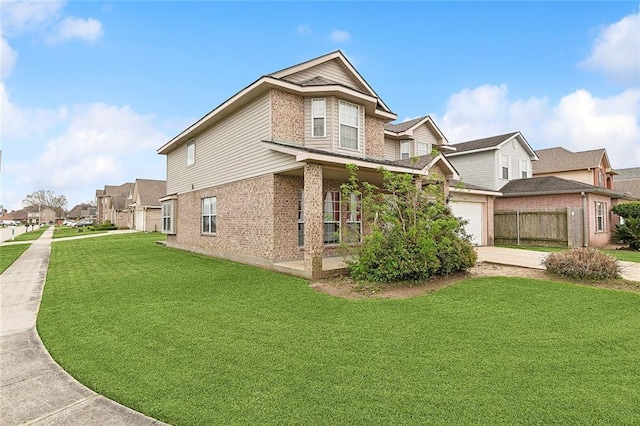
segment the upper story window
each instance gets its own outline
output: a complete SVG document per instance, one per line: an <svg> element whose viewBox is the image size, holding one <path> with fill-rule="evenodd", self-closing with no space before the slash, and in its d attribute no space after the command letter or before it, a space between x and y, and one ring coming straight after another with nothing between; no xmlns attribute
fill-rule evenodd
<svg viewBox="0 0 640 426"><path fill-rule="evenodd" d="M312 137L326 137L326 99L322 98L318 99L312 99L311 104L312 106L311 110L312 114Z"/></svg>
<svg viewBox="0 0 640 426"><path fill-rule="evenodd" d="M216 233L217 229L217 197L208 197L202 199L202 233L208 234L212 234Z"/></svg>
<svg viewBox="0 0 640 426"><path fill-rule="evenodd" d="M418 157L419 156L429 155L431 152L431 147L429 143L425 142L418 141L417 144L416 149Z"/></svg>
<svg viewBox="0 0 640 426"><path fill-rule="evenodd" d="M339 107L340 141L339 146L346 149L359 150L359 106L354 104L348 103L340 100Z"/></svg>
<svg viewBox="0 0 640 426"><path fill-rule="evenodd" d="M529 173L528 162L525 160L520 159L520 168L521 178L525 179L529 177Z"/></svg>
<svg viewBox="0 0 640 426"><path fill-rule="evenodd" d="M500 177L503 179L508 180L510 175L509 165L510 161L510 159L508 155L502 154L500 156Z"/></svg>
<svg viewBox="0 0 640 426"><path fill-rule="evenodd" d="M402 141L400 144L400 158L403 159L409 159L410 157L410 153L411 141Z"/></svg>
<svg viewBox="0 0 640 426"><path fill-rule="evenodd" d="M603 174L602 170L598 170L598 186L601 187L603 186Z"/></svg>
<svg viewBox="0 0 640 426"><path fill-rule="evenodd" d="M187 166L191 165L195 163L195 139L193 139L187 143Z"/></svg>

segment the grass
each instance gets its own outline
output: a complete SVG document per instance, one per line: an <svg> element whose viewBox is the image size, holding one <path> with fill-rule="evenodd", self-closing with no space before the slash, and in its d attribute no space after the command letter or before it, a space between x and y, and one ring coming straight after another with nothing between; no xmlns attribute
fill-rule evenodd
<svg viewBox="0 0 640 426"><path fill-rule="evenodd" d="M77 228L71 227L56 227L54 231L53 237L54 239L61 238L79 236L94 234L106 233L106 230L93 230L86 227Z"/></svg>
<svg viewBox="0 0 640 426"><path fill-rule="evenodd" d="M598 249L603 252L611 255L618 260L622 261L626 261L640 263L640 251L622 250ZM569 248L549 247L544 247L519 245L501 245L497 247L511 248L528 250L544 252L559 252L569 250Z"/></svg>
<svg viewBox="0 0 640 426"><path fill-rule="evenodd" d="M6 245L0 246L0 273L2 273L30 247L30 244L25 244Z"/></svg>
<svg viewBox="0 0 640 426"><path fill-rule="evenodd" d="M53 357L71 374L96 391L157 419L176 425L215 424L640 424L640 295L552 282L510 278L468 279L438 292L411 299L340 299L313 291L305 280L161 247L154 243L158 235L130 234L54 243L37 330ZM83 253L83 262L77 262L77 253Z"/></svg>
<svg viewBox="0 0 640 426"><path fill-rule="evenodd" d="M48 226L41 226L39 229L23 233L24 234L17 235L14 239L14 241L30 241L37 240L48 228Z"/></svg>

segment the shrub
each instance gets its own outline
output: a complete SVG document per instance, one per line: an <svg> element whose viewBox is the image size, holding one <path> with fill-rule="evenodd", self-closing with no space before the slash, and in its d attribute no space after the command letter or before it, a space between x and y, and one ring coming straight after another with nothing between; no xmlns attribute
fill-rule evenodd
<svg viewBox="0 0 640 426"><path fill-rule="evenodd" d="M621 267L615 258L596 249L590 248L577 248L568 251L552 253L549 254L543 263L549 272L571 278L599 280L617 277Z"/></svg>
<svg viewBox="0 0 640 426"><path fill-rule="evenodd" d="M640 201L635 201L633 202L622 203L617 205L612 208L612 212L616 214L625 219L630 218L640 218Z"/></svg>
<svg viewBox="0 0 640 426"><path fill-rule="evenodd" d="M113 225L110 221L105 221L90 228L93 230L114 230L118 229L117 226Z"/></svg>
<svg viewBox="0 0 640 426"><path fill-rule="evenodd" d="M623 224L617 224L613 234L612 240L615 242L620 242L628 244L630 249L636 250L640 250L640 218L634 217L627 217Z"/></svg>
<svg viewBox="0 0 640 426"><path fill-rule="evenodd" d="M458 219L454 217L445 203L442 187L436 184L417 187L411 175L392 173L382 169L383 187L379 188L366 182L359 183L355 176L355 166L349 166L351 175L348 183L342 186L344 200L351 200L354 194L361 199L363 221L371 226L370 233L364 236L360 245L343 245L343 249L351 256L347 266L353 279L377 282L414 281L426 279L434 275L447 274L467 269L475 264L476 254Z"/></svg>

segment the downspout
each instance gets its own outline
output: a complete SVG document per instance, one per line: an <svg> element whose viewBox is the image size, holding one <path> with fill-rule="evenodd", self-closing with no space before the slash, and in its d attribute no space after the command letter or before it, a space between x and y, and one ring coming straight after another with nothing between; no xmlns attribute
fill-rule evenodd
<svg viewBox="0 0 640 426"><path fill-rule="evenodd" d="M588 247L588 233L589 229L588 222L588 215L587 217L588 212L587 199L586 195L584 191L582 191L581 194L582 198L583 222L583 247Z"/></svg>

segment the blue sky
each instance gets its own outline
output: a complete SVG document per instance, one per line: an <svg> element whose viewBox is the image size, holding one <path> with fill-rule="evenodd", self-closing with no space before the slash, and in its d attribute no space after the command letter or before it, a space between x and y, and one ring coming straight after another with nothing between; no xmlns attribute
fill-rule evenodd
<svg viewBox="0 0 640 426"><path fill-rule="evenodd" d="M2 72L0 85L2 153L2 205L10 210L20 208L23 197L38 189L49 189L66 196L70 207L93 198L96 189L142 178L165 179L165 159L154 151L182 129L261 76L340 48L384 101L402 120L430 114L452 143L520 130L534 149L559 146L576 151L605 147L615 168L640 167L640 8L638 2L157 2L26 2L2 1Z"/></svg>

